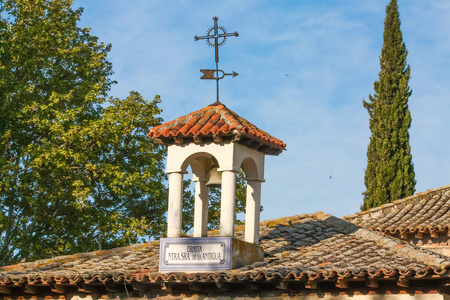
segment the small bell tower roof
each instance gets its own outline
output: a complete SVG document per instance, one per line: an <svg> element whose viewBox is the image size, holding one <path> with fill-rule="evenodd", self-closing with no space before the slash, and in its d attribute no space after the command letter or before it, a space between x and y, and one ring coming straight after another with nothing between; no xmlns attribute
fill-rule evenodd
<svg viewBox="0 0 450 300"><path fill-rule="evenodd" d="M167 145L181 145L193 143L198 144L204 144L213 143L218 144L234 142L266 154L273 155L279 155L286 147L285 143L267 133L229 109L221 103L215 103L206 107L158 126L152 128L148 135L154 142Z"/></svg>

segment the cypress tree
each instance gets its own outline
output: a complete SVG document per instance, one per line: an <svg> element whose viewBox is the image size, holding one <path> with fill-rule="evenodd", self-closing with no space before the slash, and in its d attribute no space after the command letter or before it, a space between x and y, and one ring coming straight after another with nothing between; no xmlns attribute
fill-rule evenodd
<svg viewBox="0 0 450 300"><path fill-rule="evenodd" d="M363 101L363 105L368 111L370 118L369 125L372 134L367 152L368 162L365 174L365 186L363 210L375 207L413 194L415 190L415 177L409 140L409 130L411 123L411 116L408 107L408 100L411 93L408 83L410 76L410 68L407 64L407 51L402 36L397 1L391 0L386 9L386 13L383 43L380 60L381 71L379 73L379 80L374 83L375 95L369 95L369 102Z"/></svg>

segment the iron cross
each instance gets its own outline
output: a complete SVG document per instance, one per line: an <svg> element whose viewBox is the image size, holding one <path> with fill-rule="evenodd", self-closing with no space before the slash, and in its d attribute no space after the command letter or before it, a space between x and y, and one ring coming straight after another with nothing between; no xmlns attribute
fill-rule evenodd
<svg viewBox="0 0 450 300"><path fill-rule="evenodd" d="M230 36L234 36L238 37L240 33L236 32L232 33L227 33L225 28L223 26L219 26L218 23L218 17L213 17L214 22L214 26L209 29L206 36L195 36L194 38L196 41L205 39L207 42L211 47L215 47L215 62L217 63L219 62L218 47L223 45L226 41L226 38ZM211 39L214 39L214 43L211 42Z"/></svg>
<svg viewBox="0 0 450 300"><path fill-rule="evenodd" d="M218 48L223 45L226 41L227 37L234 36L238 37L240 33L236 32L232 33L227 33L225 27L218 25L218 17L214 17L214 26L210 28L205 36L195 36L194 38L196 41L201 40L206 40L208 45L215 48L215 57L216 69L214 70L203 69L200 71L204 74L201 79L216 79L217 95L217 100L215 104L219 103L219 80L223 78L228 75L233 75L233 77L239 75L235 72L231 73L226 73L218 69L219 55Z"/></svg>

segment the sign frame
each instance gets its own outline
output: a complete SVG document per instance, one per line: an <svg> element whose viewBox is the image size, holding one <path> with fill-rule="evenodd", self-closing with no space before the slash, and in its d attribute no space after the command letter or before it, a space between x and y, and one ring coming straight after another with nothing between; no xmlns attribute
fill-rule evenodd
<svg viewBox="0 0 450 300"><path fill-rule="evenodd" d="M180 238L161 238L160 241L159 266L159 271L191 271L230 270L232 265L231 259L232 245L232 237L182 237ZM219 248L223 248L224 257L218 263L202 262L200 259L197 264L178 262L177 263L169 262L166 258L166 254L170 245L181 246L189 246L196 247L205 245L206 246L218 246Z"/></svg>

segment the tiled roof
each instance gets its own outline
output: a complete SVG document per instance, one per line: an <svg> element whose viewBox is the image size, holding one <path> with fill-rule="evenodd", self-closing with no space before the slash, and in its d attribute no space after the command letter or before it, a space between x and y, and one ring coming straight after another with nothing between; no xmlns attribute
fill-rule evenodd
<svg viewBox="0 0 450 300"><path fill-rule="evenodd" d="M174 120L152 128L149 133L148 136L158 143L169 144L177 143L178 144L193 143L216 142L230 141L239 143L249 147L254 148L267 154L277 155L285 150L286 144L270 135L245 119L239 116L224 105L220 103L211 105Z"/></svg>
<svg viewBox="0 0 450 300"><path fill-rule="evenodd" d="M305 289L316 289L321 286L328 286L346 288L355 283L374 288L390 282L400 286L406 286L424 279L437 280L445 285L449 283L450 258L406 243L395 238L362 228L338 218L318 212L275 220L264 221L260 225L261 245L265 253L265 260L232 271L185 273L181 272L158 273L159 241L109 250L66 256L0 268L0 287L21 289L26 292L40 294L45 289L65 293L76 290L83 292L91 290L110 291L152 288L161 289L162 285L178 284L193 288L197 288L211 284L230 284L239 287L239 283L273 285L282 287L293 283ZM242 225L236 228L236 237L241 239L244 233Z"/></svg>
<svg viewBox="0 0 450 300"><path fill-rule="evenodd" d="M430 190L375 208L344 217L343 219L365 228L382 232L388 234L398 234L400 235L409 233L438 232L448 231L450 227L450 185L436 189Z"/></svg>

